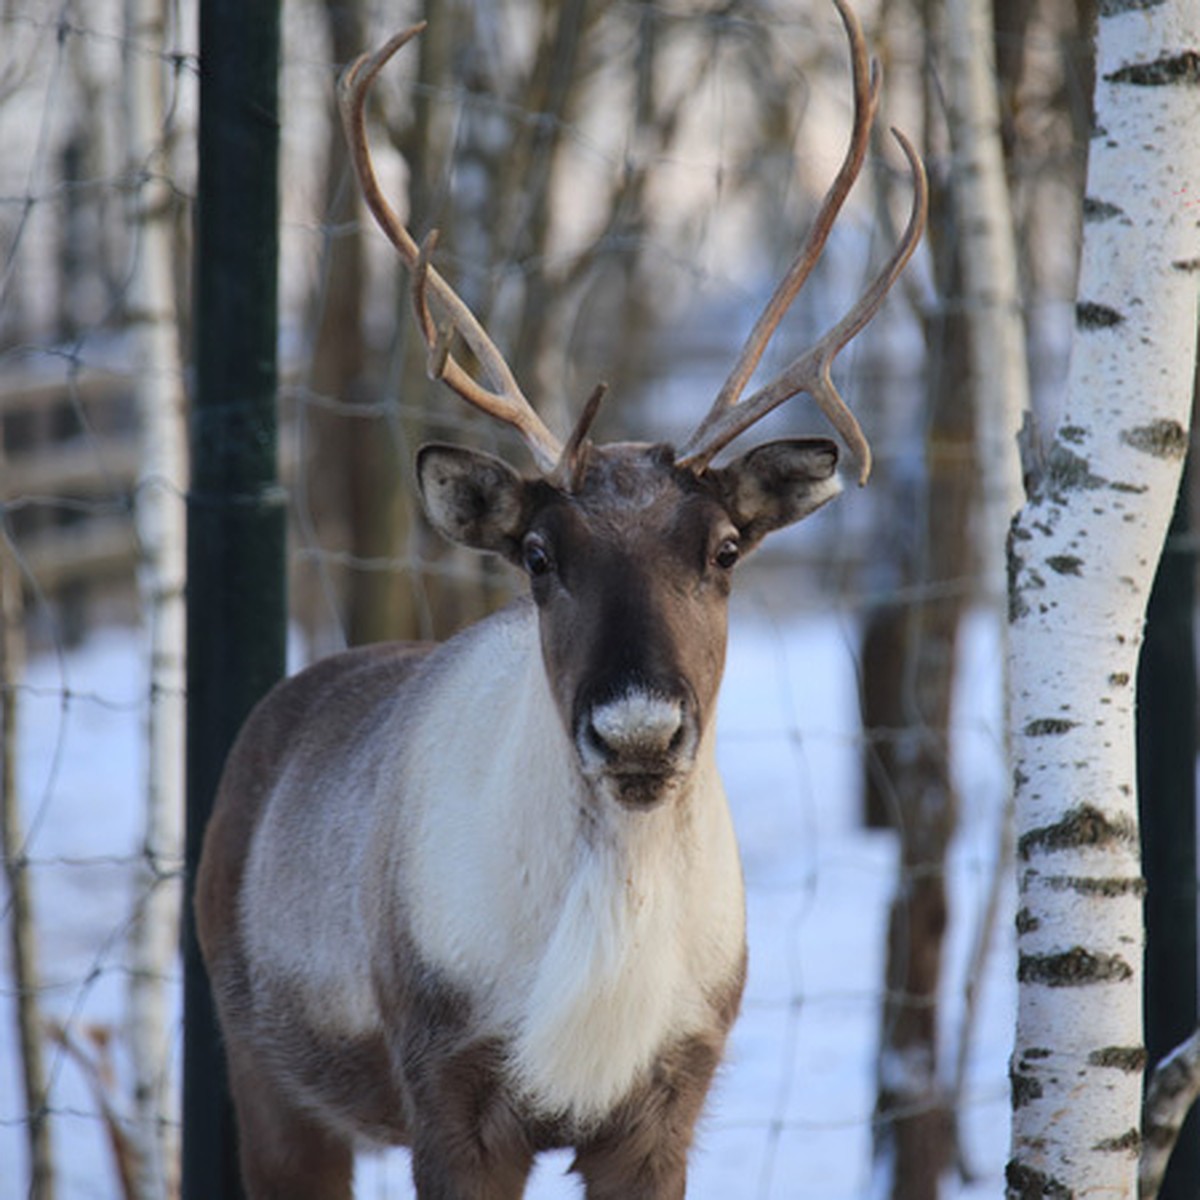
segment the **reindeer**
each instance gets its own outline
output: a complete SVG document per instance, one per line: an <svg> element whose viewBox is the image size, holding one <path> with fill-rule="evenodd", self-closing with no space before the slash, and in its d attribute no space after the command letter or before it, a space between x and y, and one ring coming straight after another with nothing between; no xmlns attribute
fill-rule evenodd
<svg viewBox="0 0 1200 1200"><path fill-rule="evenodd" d="M252 714L231 751L205 841L195 897L199 936L222 1022L246 1188L254 1200L350 1197L355 1143L408 1144L420 1200L507 1200L519 1197L538 1151L569 1146L590 1200L665 1200L684 1196L689 1143L742 995L746 963L743 886L737 846L714 755L714 713L725 653L733 567L771 531L799 520L837 495L837 445L825 437L770 441L721 466L716 455L773 408L802 391L810 393L855 454L864 483L871 463L868 442L829 378L834 356L875 314L920 239L927 193L919 157L898 132L915 184L909 225L876 279L838 325L752 396L741 398L769 340L813 267L864 157L880 91L857 20L843 0L835 0L850 40L856 114L848 151L803 247L762 314L711 409L683 445L592 444L588 436L603 390L597 388L565 444L558 441L527 402L494 342L429 262L434 239L417 246L381 192L372 165L363 120L366 91L418 25L351 65L338 87L344 122L367 205L413 273L413 301L434 377L520 433L539 469L529 478L492 456L449 445L426 445L417 456L418 485L430 523L450 540L504 557L528 575L531 594L441 644L375 645L332 656L274 688ZM451 332L465 339L489 385L469 374L451 351Z"/></svg>

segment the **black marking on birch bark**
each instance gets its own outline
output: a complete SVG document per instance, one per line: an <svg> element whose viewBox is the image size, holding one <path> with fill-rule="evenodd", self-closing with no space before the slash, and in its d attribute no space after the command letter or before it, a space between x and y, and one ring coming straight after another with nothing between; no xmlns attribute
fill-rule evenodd
<svg viewBox="0 0 1200 1200"><path fill-rule="evenodd" d="M1019 982L1040 984L1050 987L1082 987L1114 982L1126 982L1134 976L1133 968L1120 955L1094 954L1082 947L1077 946L1063 953L1046 955L1019 955L1017 975Z"/></svg>
<svg viewBox="0 0 1200 1200"><path fill-rule="evenodd" d="M1107 486L1108 480L1092 473L1089 461L1065 447L1061 440L1056 440L1049 451L1044 479L1046 490L1051 495L1079 490L1094 490Z"/></svg>
<svg viewBox="0 0 1200 1200"><path fill-rule="evenodd" d="M1158 458L1180 460L1187 452L1189 439L1187 430L1177 421L1160 419L1147 424L1120 431L1120 438L1122 442L1139 451Z"/></svg>
<svg viewBox="0 0 1200 1200"><path fill-rule="evenodd" d="M1105 81L1115 83L1125 83L1137 86L1165 86L1200 83L1200 53L1194 50L1186 50L1176 55L1165 55L1152 62L1130 64L1104 76Z"/></svg>
<svg viewBox="0 0 1200 1200"><path fill-rule="evenodd" d="M1015 1111L1036 1100L1042 1098L1044 1091L1041 1083L1036 1077L1022 1073L1021 1068L1009 1069L1011 1107Z"/></svg>
<svg viewBox="0 0 1200 1200"><path fill-rule="evenodd" d="M1096 896L1104 898L1116 898L1129 895L1136 896L1144 896L1146 889L1146 881L1139 877L1128 877L1044 876L1040 879L1050 890L1059 892L1070 891L1083 896Z"/></svg>
<svg viewBox="0 0 1200 1200"><path fill-rule="evenodd" d="M1108 680L1109 684L1115 687L1124 687L1129 685L1131 678L1130 674L1126 672L1118 672L1109 675Z"/></svg>
<svg viewBox="0 0 1200 1200"><path fill-rule="evenodd" d="M1135 1157L1139 1154L1141 1147L1141 1134L1136 1128L1131 1128L1124 1133L1115 1137L1103 1139L1093 1146L1094 1151L1126 1154Z"/></svg>
<svg viewBox="0 0 1200 1200"><path fill-rule="evenodd" d="M1148 1054L1143 1046L1124 1047L1120 1046L1111 1046L1092 1051L1087 1060L1090 1065L1118 1070L1128 1073L1139 1073L1145 1069Z"/></svg>
<svg viewBox="0 0 1200 1200"><path fill-rule="evenodd" d="M1083 220L1088 223L1098 223L1125 216L1123 209L1112 203L1086 196L1083 203Z"/></svg>
<svg viewBox="0 0 1200 1200"><path fill-rule="evenodd" d="M1075 445L1081 444L1086 438L1087 434L1087 430L1083 427L1072 425L1065 425L1060 427L1057 433L1058 440Z"/></svg>
<svg viewBox="0 0 1200 1200"><path fill-rule="evenodd" d="M1049 852L1084 847L1109 848L1119 846L1137 846L1139 840L1136 825L1130 818L1123 816L1111 820L1092 805L1083 805L1070 810L1056 823L1029 831L1018 840L1018 854L1023 861L1028 861L1034 849Z"/></svg>
<svg viewBox="0 0 1200 1200"><path fill-rule="evenodd" d="M1122 323L1125 318L1121 313L1110 307L1089 301L1081 301L1076 304L1075 313L1077 329L1085 331L1091 330L1112 328Z"/></svg>
<svg viewBox="0 0 1200 1200"><path fill-rule="evenodd" d="M1006 1200L1075 1200L1075 1194L1073 1190L1053 1177L1015 1160L1009 1160L1005 1170L1006 1182Z"/></svg>
<svg viewBox="0 0 1200 1200"><path fill-rule="evenodd" d="M1178 260L1172 261L1171 265L1173 269L1183 272L1188 273L1200 272L1200 257L1195 258Z"/></svg>
<svg viewBox="0 0 1200 1200"><path fill-rule="evenodd" d="M1078 726L1078 722L1060 718L1047 717L1033 720L1027 723L1022 731L1028 737L1059 736Z"/></svg>
<svg viewBox="0 0 1200 1200"><path fill-rule="evenodd" d="M1081 557L1071 555L1055 555L1046 559L1046 564L1059 575L1070 576L1081 576L1082 573L1080 569L1084 561Z"/></svg>
<svg viewBox="0 0 1200 1200"><path fill-rule="evenodd" d="M1040 928L1041 921L1033 915L1027 907L1023 907L1016 913L1015 922L1018 935L1024 935Z"/></svg>
<svg viewBox="0 0 1200 1200"><path fill-rule="evenodd" d="M1019 580L1025 562L1024 558L1016 553L1016 542L1029 539L1031 535L1027 531L1018 529L1015 517L1006 542L1006 564L1008 607L1008 618L1010 625L1029 613L1029 607L1023 596L1023 588Z"/></svg>

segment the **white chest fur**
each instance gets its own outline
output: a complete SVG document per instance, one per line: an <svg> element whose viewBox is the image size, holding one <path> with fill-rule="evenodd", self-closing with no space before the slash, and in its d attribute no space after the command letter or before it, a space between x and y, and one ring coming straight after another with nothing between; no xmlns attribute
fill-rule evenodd
<svg viewBox="0 0 1200 1200"><path fill-rule="evenodd" d="M411 846L399 879L420 954L470 996L488 1031L510 1040L512 1081L540 1110L586 1122L604 1112L632 1086L662 1046L705 1025L710 993L732 979L744 946L744 901L736 843L712 753L710 733L700 749L695 777L685 793L649 812L632 812L587 794L537 660L515 693L492 697L478 680L501 677L493 645L487 671L476 671L467 654L452 670L463 686L441 686L439 705L422 719L420 744L448 748L421 768ZM483 731L468 742L452 734L466 726Z"/></svg>
<svg viewBox="0 0 1200 1200"><path fill-rule="evenodd" d="M673 847L667 820L652 830L644 815L624 814L626 828L579 847L574 875L568 881L525 996L516 993L513 1072L520 1087L548 1112L569 1112L583 1121L604 1112L630 1087L665 1043L694 1032L709 1022L708 993L731 975L742 947L742 896L736 856L722 862L723 845L701 858L694 847Z"/></svg>

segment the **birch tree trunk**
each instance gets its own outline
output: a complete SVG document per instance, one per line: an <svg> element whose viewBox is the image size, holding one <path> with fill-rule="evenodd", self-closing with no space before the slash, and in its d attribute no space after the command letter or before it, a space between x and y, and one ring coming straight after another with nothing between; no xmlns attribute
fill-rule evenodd
<svg viewBox="0 0 1200 1200"><path fill-rule="evenodd" d="M41 983L32 880L26 859L27 850L18 789L17 751L18 689L24 657L23 612L20 575L5 534L0 537L0 850L8 892L6 917L15 993L13 1003L27 1127L28 1177L27 1200L53 1200L56 1193L55 1175L48 1106L49 1085L44 1052L44 1027L39 988ZM5 464L3 440L0 436L0 472ZM15 1187L17 1170L9 1164Z"/></svg>
<svg viewBox="0 0 1200 1200"><path fill-rule="evenodd" d="M998 37L992 0L947 0L945 25L948 65L946 90L951 150L951 188L956 209L962 296L969 351L971 397L974 405L975 465L980 476L974 535L982 601L1003 631L1006 602L1004 547L1009 527L1024 498L1020 458L1013 451L1030 404L1030 385L1017 248L1001 128L1000 89L1004 76L1016 76L1015 64L1002 73L997 69ZM960 1025L951 1093L956 1112L965 1084L968 1054L977 1010L980 969L990 945L1004 883L1011 868L1012 841L1010 805L1000 817L995 866L964 980L964 1013ZM960 1165L965 1164L965 1147L958 1145ZM1007 679L997 681L1003 695L1007 695Z"/></svg>
<svg viewBox="0 0 1200 1200"><path fill-rule="evenodd" d="M139 580L149 671L142 858L135 882L135 918L131 931L127 1029L134 1077L135 1125L133 1136L139 1170L135 1193L143 1200L165 1197L171 1180L169 1067L171 1056L167 981L178 953L183 798L185 658L185 570L184 499L187 488L187 456L178 325L173 274L172 201L164 142L163 56L164 10L162 0L125 0L125 124L131 263L127 286L127 319L132 338L136 397L142 433L142 461L135 502L140 549Z"/></svg>
<svg viewBox="0 0 1200 1200"><path fill-rule="evenodd" d="M1200 83L1200 10L1193 0L1108 0L1100 6L1097 35L1096 131L1090 148L1076 328L1063 417L1029 499L1013 524L1010 543L1010 715L1013 738L1018 868L1018 1019L1012 1064L1013 1136L1007 1176L1009 1198L1133 1196L1136 1188L1143 1051L1141 1022L1142 884L1138 851L1133 686L1146 602L1172 510L1188 436L1200 264Z"/></svg>
<svg viewBox="0 0 1200 1200"><path fill-rule="evenodd" d="M981 529L978 534L986 600L1000 608L1005 594L1003 548L1008 527L1023 499L1020 460L1013 452L1029 402L1028 366L1012 213L1001 142L992 0L947 0L946 15L948 62L947 94L952 152L952 183L958 217L962 282L971 365L971 385L976 404L976 444L979 452Z"/></svg>

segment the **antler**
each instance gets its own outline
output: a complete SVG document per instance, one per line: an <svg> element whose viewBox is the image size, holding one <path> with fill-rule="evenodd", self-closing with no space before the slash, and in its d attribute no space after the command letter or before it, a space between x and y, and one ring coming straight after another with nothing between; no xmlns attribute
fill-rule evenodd
<svg viewBox="0 0 1200 1200"><path fill-rule="evenodd" d="M879 98L879 66L869 60L859 20L845 0L834 0L850 42L855 111L852 133L842 166L825 196L806 241L758 319L729 376L704 419L682 447L677 462L700 474L724 447L783 402L802 392L808 392L849 446L860 465L860 484L867 481L871 466L871 450L857 420L835 389L829 372L838 353L872 319L919 242L925 227L928 188L922 162L909 141L897 129L891 129L907 158L913 178L914 194L908 225L892 255L850 311L813 346L752 395L738 402L774 333L815 266L845 200L862 167Z"/></svg>
<svg viewBox="0 0 1200 1200"><path fill-rule="evenodd" d="M383 193L374 171L365 126L365 97L378 74L395 53L425 28L424 22L399 32L373 54L363 54L345 70L338 83L339 107L355 170L367 207L413 274L413 299L417 320L427 347L427 369L431 378L439 378L470 404L514 427L528 446L540 469L546 474L556 471L564 457L563 447L526 399L505 359L468 306L428 262L437 236L432 234L419 247ZM485 387L470 375L450 352L450 340L455 330L463 337L492 387ZM442 315L441 324L434 318L434 308Z"/></svg>

